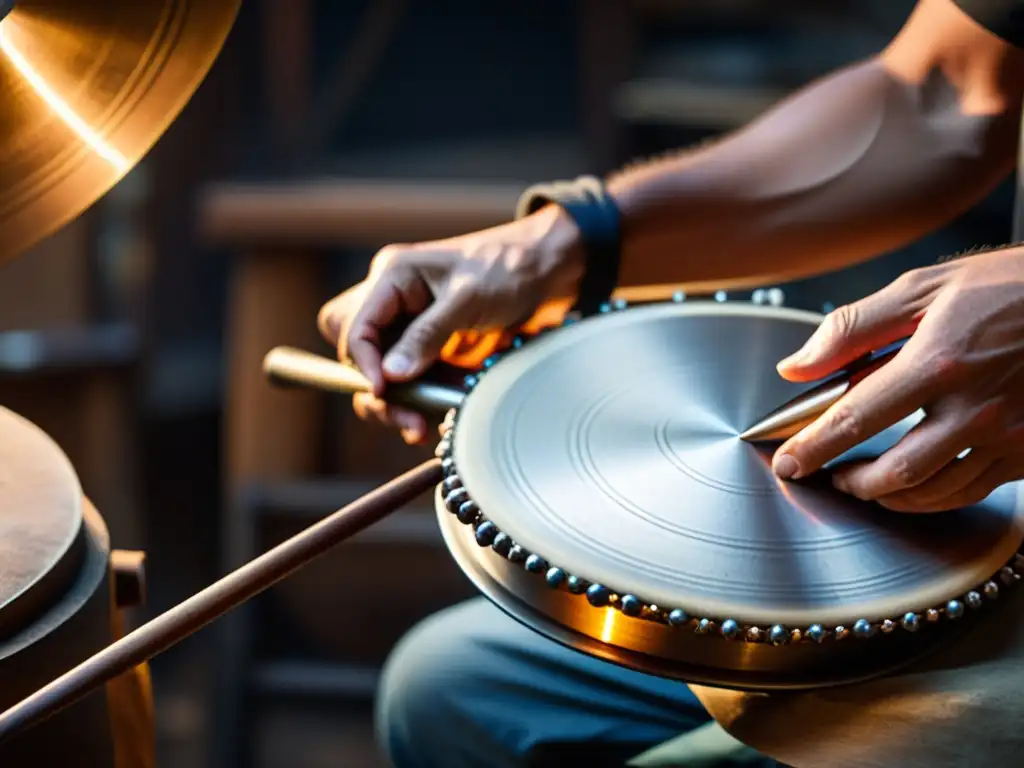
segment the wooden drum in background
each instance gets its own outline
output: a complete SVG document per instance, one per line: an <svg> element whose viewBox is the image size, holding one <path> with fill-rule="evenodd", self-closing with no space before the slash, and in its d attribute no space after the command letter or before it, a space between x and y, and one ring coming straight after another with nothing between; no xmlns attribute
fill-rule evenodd
<svg viewBox="0 0 1024 768"><path fill-rule="evenodd" d="M112 552L105 522L84 496L73 467L56 444L32 423L0 407L0 711L10 707L68 669L113 642L121 631L118 609L144 600L141 554ZM0 765L90 768L147 768L154 765L152 707L145 669L136 669L0 746Z"/></svg>

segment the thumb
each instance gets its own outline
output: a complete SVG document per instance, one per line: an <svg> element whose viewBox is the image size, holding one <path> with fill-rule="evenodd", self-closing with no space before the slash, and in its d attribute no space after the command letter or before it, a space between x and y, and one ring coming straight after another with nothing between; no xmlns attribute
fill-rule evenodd
<svg viewBox="0 0 1024 768"><path fill-rule="evenodd" d="M861 357L913 333L920 318L921 310L919 296L910 296L897 281L878 292L858 301L838 308L828 315L800 350L776 364L779 374L788 381L801 382L818 380L834 373Z"/></svg>
<svg viewBox="0 0 1024 768"><path fill-rule="evenodd" d="M420 375L437 361L448 339L456 332L465 328L467 319L472 308L472 297L468 292L445 293L408 325L397 342L385 356L383 362L383 370L388 379L394 381L407 381Z"/></svg>

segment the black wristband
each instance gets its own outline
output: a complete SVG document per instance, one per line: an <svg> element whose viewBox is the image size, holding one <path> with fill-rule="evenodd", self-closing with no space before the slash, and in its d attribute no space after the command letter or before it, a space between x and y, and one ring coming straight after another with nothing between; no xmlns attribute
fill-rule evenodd
<svg viewBox="0 0 1024 768"><path fill-rule="evenodd" d="M602 305L607 303L618 284L621 246L620 213L601 180L590 176L582 176L573 181L541 184L528 188L519 199L516 212L517 219L531 214L548 204L555 204L561 207L574 222L579 230L586 264L585 271L579 285L578 296L572 310L585 317L599 312Z"/></svg>

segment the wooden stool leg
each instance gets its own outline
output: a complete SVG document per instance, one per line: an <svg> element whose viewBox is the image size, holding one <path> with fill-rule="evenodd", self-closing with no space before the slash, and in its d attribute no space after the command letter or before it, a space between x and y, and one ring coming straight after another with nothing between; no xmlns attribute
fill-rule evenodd
<svg viewBox="0 0 1024 768"><path fill-rule="evenodd" d="M323 397L315 392L283 392L272 387L262 374L262 358L273 346L285 344L314 349L319 340L314 318L323 296L321 261L316 254L277 254L265 253L239 257L235 264L229 300L228 339L229 358L225 423L225 491L223 572L238 567L258 554L254 522L244 512L243 496L252 483L315 474L320 462L321 450ZM219 638L217 671L218 677L213 764L220 768L233 768L247 764L250 713L248 679L251 662L251 605L245 605L223 618Z"/></svg>

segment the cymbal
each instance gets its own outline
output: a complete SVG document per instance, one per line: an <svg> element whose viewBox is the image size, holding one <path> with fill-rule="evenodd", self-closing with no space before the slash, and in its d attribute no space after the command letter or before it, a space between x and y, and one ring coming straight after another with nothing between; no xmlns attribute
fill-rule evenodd
<svg viewBox="0 0 1024 768"><path fill-rule="evenodd" d="M170 125L199 86L220 51L238 13L241 0L0 0L0 262L17 255L82 213L134 167Z"/></svg>

